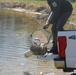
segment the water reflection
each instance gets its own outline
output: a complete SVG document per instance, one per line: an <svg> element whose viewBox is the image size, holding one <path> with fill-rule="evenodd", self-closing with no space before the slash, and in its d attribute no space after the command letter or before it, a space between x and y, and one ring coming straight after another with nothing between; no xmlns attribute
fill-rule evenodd
<svg viewBox="0 0 76 75"><path fill-rule="evenodd" d="M0 59L4 59L2 58L8 59L6 58L10 59L13 58L14 60L14 58L18 59L19 58L20 60L20 56L22 59L22 55L21 55L24 51L29 49L30 45L29 41L28 40L28 36L32 31L33 30L36 28L38 28L37 24L35 23L37 22L31 23L34 21L32 21L27 17L23 14L20 13L20 15L18 14L17 16L17 12L11 13L8 11L1 10L0 15Z"/></svg>

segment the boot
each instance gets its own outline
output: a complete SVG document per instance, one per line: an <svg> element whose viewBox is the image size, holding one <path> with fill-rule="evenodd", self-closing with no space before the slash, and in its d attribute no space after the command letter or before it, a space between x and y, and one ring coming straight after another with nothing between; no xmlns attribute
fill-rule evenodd
<svg viewBox="0 0 76 75"><path fill-rule="evenodd" d="M58 51L57 46L54 46L50 49L51 50L46 52L48 53L58 54Z"/></svg>

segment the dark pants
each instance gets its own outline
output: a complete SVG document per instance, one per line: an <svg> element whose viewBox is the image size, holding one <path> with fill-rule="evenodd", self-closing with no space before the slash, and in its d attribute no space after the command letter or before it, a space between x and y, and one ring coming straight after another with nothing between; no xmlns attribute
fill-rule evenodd
<svg viewBox="0 0 76 75"><path fill-rule="evenodd" d="M58 31L63 31L64 29L63 28L64 26L71 14L71 12L67 12L62 14L61 14L58 20L56 20L58 21L54 23L52 27L52 31L53 41L53 48L56 48L57 46L57 42L56 38L57 40L57 35Z"/></svg>

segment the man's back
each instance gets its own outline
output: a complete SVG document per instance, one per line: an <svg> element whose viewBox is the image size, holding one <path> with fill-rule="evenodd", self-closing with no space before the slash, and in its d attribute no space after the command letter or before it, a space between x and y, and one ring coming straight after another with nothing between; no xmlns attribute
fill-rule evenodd
<svg viewBox="0 0 76 75"><path fill-rule="evenodd" d="M70 2L68 1L70 0L61 0L61 11L62 13L69 12L73 10L73 8Z"/></svg>
<svg viewBox="0 0 76 75"><path fill-rule="evenodd" d="M47 0L48 3L51 8L52 12L56 7L56 11L57 9L61 11L59 12L62 13L69 12L73 10L73 8L71 4L68 0Z"/></svg>

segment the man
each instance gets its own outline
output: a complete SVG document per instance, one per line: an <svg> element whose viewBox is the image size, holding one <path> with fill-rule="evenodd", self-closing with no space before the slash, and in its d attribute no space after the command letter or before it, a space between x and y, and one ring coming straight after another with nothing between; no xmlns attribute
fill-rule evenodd
<svg viewBox="0 0 76 75"><path fill-rule="evenodd" d="M70 2L68 1L70 0L47 0L47 2L51 9L51 13L48 18L48 21L47 19L46 24L42 27L45 29L47 29L51 23L52 25L53 23L52 28L53 42L53 46L50 51L47 52L49 53L57 54L58 53L57 46L57 39L56 41L58 31L63 31L64 29L63 28L68 19L72 13L73 8Z"/></svg>

